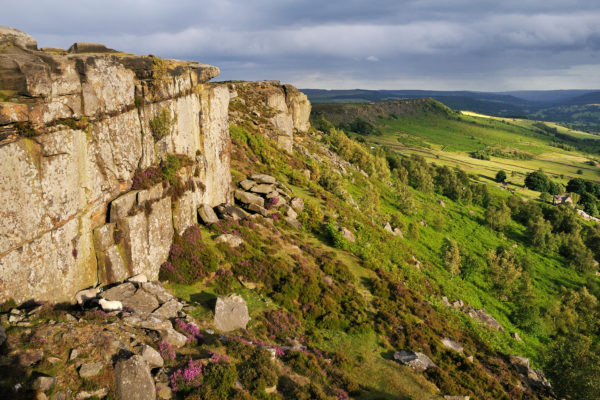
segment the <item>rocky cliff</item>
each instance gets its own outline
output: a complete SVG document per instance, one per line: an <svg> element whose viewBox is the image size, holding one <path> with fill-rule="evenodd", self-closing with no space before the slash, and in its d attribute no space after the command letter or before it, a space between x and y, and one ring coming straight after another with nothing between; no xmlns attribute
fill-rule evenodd
<svg viewBox="0 0 600 400"><path fill-rule="evenodd" d="M230 201L228 106L229 94L227 87L207 83L220 72L215 66L106 52L80 53L74 45L69 53L57 50L39 51L34 39L18 31L2 29L0 37L0 204L0 300L12 297L19 302L31 298L55 301L69 300L74 290L103 282L111 282L142 271L155 279L160 265L166 260L174 232L181 232L194 221L197 206L203 203L214 205ZM172 153L183 155L188 165L176 171L178 180L157 184L143 190L132 190L135 174L143 177ZM185 185L175 200L171 193L180 180Z"/></svg>
<svg viewBox="0 0 600 400"><path fill-rule="evenodd" d="M230 167L229 108L230 94L239 102L252 102L271 123L269 132L263 132L277 141L282 149L292 151L293 130L307 131L310 106L306 97L291 86L272 82L215 84L208 82L220 73L217 67L197 63L126 54L93 43L76 43L68 50L38 47L34 38L13 28L0 27L0 221L0 299L70 301L75 290L99 284L118 281L136 273L144 273L151 279L157 279L160 266L167 258L173 237L197 222L197 208L202 205L214 206L232 201Z"/></svg>
<svg viewBox="0 0 600 400"><path fill-rule="evenodd" d="M261 130L262 134L274 140L280 149L292 153L293 143L293 135L295 131L306 132L310 128L309 118L311 110L311 106L306 95L300 92L291 85L282 85L277 81L262 81L258 82L228 82L231 97L230 116L232 122L240 124L249 119L254 121L257 128Z"/></svg>

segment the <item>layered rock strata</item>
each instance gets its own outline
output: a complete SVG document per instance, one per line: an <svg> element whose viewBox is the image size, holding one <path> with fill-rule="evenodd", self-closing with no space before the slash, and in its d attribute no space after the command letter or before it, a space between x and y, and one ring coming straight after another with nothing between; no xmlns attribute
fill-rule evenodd
<svg viewBox="0 0 600 400"><path fill-rule="evenodd" d="M280 149L291 152L293 148L293 138L294 132L307 132L310 126L309 119L311 106L306 95L300 92L294 86L286 84L282 85L279 81L261 81L257 82L232 82L228 84L232 101L230 114L233 118L233 122L239 122L247 118L249 113L260 126L266 127L262 133L266 136L276 141Z"/></svg>
<svg viewBox="0 0 600 400"><path fill-rule="evenodd" d="M277 142L283 150L292 151L293 132L306 132L309 127L310 102L292 86L273 82L209 83L220 72L217 67L191 62L125 54L95 43L76 43L67 50L49 47L39 49L34 38L13 28L0 27L0 302L12 298L18 302L34 299L54 302L73 301L72 293L87 287L119 281L128 276L142 273L152 280L157 279L161 264L167 259L173 237L201 220L214 222L216 215L206 212L214 207L222 214L245 214L231 205L234 199L231 185L229 119L258 118L267 127L263 133Z"/></svg>
<svg viewBox="0 0 600 400"><path fill-rule="evenodd" d="M0 35L0 222L0 299L70 301L74 292L81 288L120 280L133 274L144 273L151 279L156 279L160 265L166 260L174 233L180 233L197 221L197 208L202 204L213 206L232 201L229 166L230 144L228 121L229 88L208 82L220 72L217 67L195 63L106 52L85 52L86 46L75 46L71 52L39 51L34 39L20 31L2 27ZM131 190L135 179L174 153L184 156L188 163L176 173L181 186L165 180L143 190Z"/></svg>

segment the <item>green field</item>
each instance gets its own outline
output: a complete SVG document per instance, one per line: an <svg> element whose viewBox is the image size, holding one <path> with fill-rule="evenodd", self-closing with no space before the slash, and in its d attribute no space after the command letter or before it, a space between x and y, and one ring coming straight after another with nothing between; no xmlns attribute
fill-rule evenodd
<svg viewBox="0 0 600 400"><path fill-rule="evenodd" d="M363 137L373 145L388 147L402 154L419 154L431 162L440 165L456 166L488 182L492 181L499 170L507 171L508 184L505 188L531 198L536 194L526 189L523 184L526 174L541 169L555 181L565 184L572 178L581 178L594 181L600 181L600 155L581 151L586 148L581 144L580 149L572 148L568 150L552 145L558 142L568 145L568 141L556 139L545 134L533 125L540 122L529 120L492 117L470 112L454 112L438 108L412 113L386 115L379 109L372 121L382 134ZM516 150L527 155L531 159L518 159L491 155L489 160L474 159L469 153L492 148L502 151ZM587 140L600 145L600 138L595 135L569 129L553 123L545 123L545 125L574 140ZM326 118L331 116L326 108L324 114ZM363 135L349 133L355 138L359 138ZM316 106L318 112L322 109ZM368 109L369 105L362 105Z"/></svg>

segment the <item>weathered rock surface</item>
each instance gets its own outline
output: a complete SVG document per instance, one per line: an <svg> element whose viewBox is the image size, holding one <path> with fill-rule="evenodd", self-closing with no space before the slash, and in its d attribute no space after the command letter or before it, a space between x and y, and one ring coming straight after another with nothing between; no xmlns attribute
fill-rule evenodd
<svg viewBox="0 0 600 400"><path fill-rule="evenodd" d="M484 323L487 327L495 330L504 331L503 326L495 319L484 310L482 309L473 309L468 312L468 315L475 319L477 319Z"/></svg>
<svg viewBox="0 0 600 400"><path fill-rule="evenodd" d="M159 305L158 301L155 296L141 289L138 289L135 294L122 300L123 306L134 311L138 313L150 313L157 308Z"/></svg>
<svg viewBox="0 0 600 400"><path fill-rule="evenodd" d="M250 211L261 215L264 217L267 217L268 215L268 210L263 207L260 206L255 204L251 204L246 208Z"/></svg>
<svg viewBox="0 0 600 400"><path fill-rule="evenodd" d="M99 296L110 301L119 301L123 302L126 299L134 295L136 291L136 288L134 284L130 282L125 282L127 283L120 284L102 292Z"/></svg>
<svg viewBox="0 0 600 400"><path fill-rule="evenodd" d="M307 97L291 85L282 85L277 81L260 81L258 82L238 82L229 84L230 93L234 91L238 94L233 101L238 102L246 107L248 115L253 115L258 118L267 120L267 127L263 134L274 140L280 149L291 152L293 147L293 137L294 131L305 132L309 129L309 118L311 107Z"/></svg>
<svg viewBox="0 0 600 400"><path fill-rule="evenodd" d="M162 367L164 363L164 361L159 352L147 345L144 345L140 351L140 355L148 364L149 368L153 368Z"/></svg>
<svg viewBox="0 0 600 400"><path fill-rule="evenodd" d="M258 195L240 190L236 190L235 193L235 199L246 205L253 204L258 205L262 207L264 207L265 203L264 199Z"/></svg>
<svg viewBox="0 0 600 400"><path fill-rule="evenodd" d="M229 246L233 248L237 247L244 243L244 241L241 237L231 234L223 234L219 236L215 239L216 244L217 243L225 243Z"/></svg>
<svg viewBox="0 0 600 400"><path fill-rule="evenodd" d="M509 359L511 364L521 375L523 383L537 390L548 393L551 393L551 384L547 380L541 370L533 370L530 365L530 360L524 357L516 355L512 355Z"/></svg>
<svg viewBox="0 0 600 400"><path fill-rule="evenodd" d="M98 362L94 363L83 363L79 369L79 373L80 377L85 378L87 378L95 376L100 373L101 369L103 368L103 364L101 362Z"/></svg>
<svg viewBox="0 0 600 400"><path fill-rule="evenodd" d="M216 223L218 222L218 218L215 212L212 207L206 204L201 204L198 208L198 212L199 216L203 223L207 225Z"/></svg>
<svg viewBox="0 0 600 400"><path fill-rule="evenodd" d="M178 312L182 310L183 306L181 303L174 299L171 299L165 303L152 313L157 316L168 319L173 318L177 316Z"/></svg>
<svg viewBox="0 0 600 400"><path fill-rule="evenodd" d="M141 288L147 292L153 294L157 299L160 304L166 303L174 297L164 289L159 283L155 282L147 282L141 284Z"/></svg>
<svg viewBox="0 0 600 400"><path fill-rule="evenodd" d="M105 45L97 43L81 42L75 42L68 50L69 53L114 53L118 51L110 49L105 46Z"/></svg>
<svg viewBox="0 0 600 400"><path fill-rule="evenodd" d="M216 328L224 332L228 332L237 329L245 329L250 319L246 302L245 302L241 296L233 294L227 297L219 297L216 303L215 310L214 323Z"/></svg>
<svg viewBox="0 0 600 400"><path fill-rule="evenodd" d="M240 181L240 183L239 184L241 188L247 191L251 190L256 184L257 183L252 180L247 179Z"/></svg>
<svg viewBox="0 0 600 400"><path fill-rule="evenodd" d="M451 339L447 338L445 338L441 340L442 343L445 347L453 350L460 353L463 353L463 346L462 346L455 341Z"/></svg>
<svg viewBox="0 0 600 400"><path fill-rule="evenodd" d="M219 217L226 220L240 220L246 218L247 214L242 210L236 206L224 204L221 204L214 208L216 212Z"/></svg>
<svg viewBox="0 0 600 400"><path fill-rule="evenodd" d="M101 283L115 282L142 271L152 280L157 278L160 265L166 260L175 227L179 233L195 220L197 206L201 204L215 205L231 202L230 143L228 124L229 92L227 86L208 84L209 80L218 75L218 67L166 59L166 73L155 77L154 58L123 55L96 44L76 43L69 52L38 52L35 40L28 35L12 28L0 27L0 86L10 100L0 103L0 220L0 301L12 298L18 302L30 299L53 301L70 301L77 290ZM176 218L172 215L171 202L161 184L139 191L131 191L135 171L158 163L168 153L184 154L196 162L187 175L195 174L199 189L192 194L186 193L182 202L175 204ZM167 135L158 139L153 136L149 121L163 110L177 117ZM108 219L111 226L103 226Z"/></svg>
<svg viewBox="0 0 600 400"><path fill-rule="evenodd" d="M33 385L33 389L39 391L45 392L52 388L55 384L57 379L56 377L44 376L39 376L34 380Z"/></svg>
<svg viewBox="0 0 600 400"><path fill-rule="evenodd" d="M4 26L0 26L0 46L9 45L13 45L20 48L33 50L37 50L37 43L35 39L29 35L19 30L10 27Z"/></svg>
<svg viewBox="0 0 600 400"><path fill-rule="evenodd" d="M155 385L146 362L140 355L135 355L127 360L123 360L118 362L115 367L115 398L119 400L141 400L156 399Z"/></svg>
<svg viewBox="0 0 600 400"><path fill-rule="evenodd" d="M6 333L3 327L1 325L0 328L0 346L6 341L7 337Z"/></svg>
<svg viewBox="0 0 600 400"><path fill-rule="evenodd" d="M351 243L353 243L357 240L356 239L354 235L351 231L344 227L343 226L340 230L341 235L347 240Z"/></svg>
<svg viewBox="0 0 600 400"><path fill-rule="evenodd" d="M424 371L428 369L436 366L424 353L402 350L393 354L393 358L397 361L412 368L417 371Z"/></svg>
<svg viewBox="0 0 600 400"><path fill-rule="evenodd" d="M272 176L265 174L255 174L250 177L250 179L259 183L260 184L274 184L278 181Z"/></svg>
<svg viewBox="0 0 600 400"><path fill-rule="evenodd" d="M304 207L304 202L301 198L297 197L295 197L290 200L290 205L295 211L299 213L303 211Z"/></svg>
<svg viewBox="0 0 600 400"><path fill-rule="evenodd" d="M281 209L282 209L282 211L285 216L290 218L294 220L297 218L297 214L295 210L294 212L294 209L288 205L284 205Z"/></svg>

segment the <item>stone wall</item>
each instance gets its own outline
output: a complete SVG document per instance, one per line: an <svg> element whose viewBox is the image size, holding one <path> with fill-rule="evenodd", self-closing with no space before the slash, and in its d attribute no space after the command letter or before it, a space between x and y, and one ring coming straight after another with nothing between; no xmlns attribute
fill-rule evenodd
<svg viewBox="0 0 600 400"><path fill-rule="evenodd" d="M228 122L229 89L225 86L208 82L219 73L218 68L202 64L110 53L81 53L75 45L71 53L57 49L39 51L34 39L19 31L0 27L0 222L0 299L69 301L78 289L122 279L133 274L143 272L151 279L156 279L160 265L166 260L174 233L180 233L197 221L197 207L201 204L215 205L231 202L230 149ZM184 182L192 181L194 188L172 198L169 194L169 185L160 183L146 190L131 190L134 174L160 162L170 153L184 154L194 163L178 172ZM164 137L154 136L149 121L166 112L173 121Z"/></svg>

